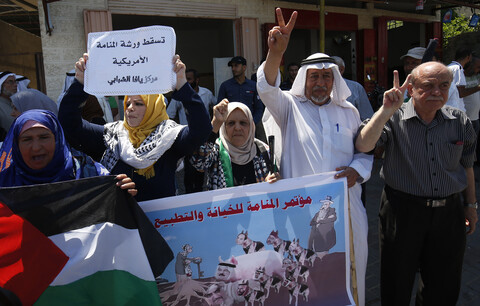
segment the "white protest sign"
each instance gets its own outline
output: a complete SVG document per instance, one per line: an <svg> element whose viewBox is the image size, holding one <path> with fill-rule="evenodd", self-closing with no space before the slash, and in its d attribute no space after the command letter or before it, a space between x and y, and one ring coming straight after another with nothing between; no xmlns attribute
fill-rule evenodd
<svg viewBox="0 0 480 306"><path fill-rule="evenodd" d="M129 30L89 33L88 38L88 49L89 57L85 74L85 91L90 94L103 96L114 95L155 94L168 92L175 88L176 80L172 60L175 54L176 38L173 28L164 26L151 26Z"/></svg>

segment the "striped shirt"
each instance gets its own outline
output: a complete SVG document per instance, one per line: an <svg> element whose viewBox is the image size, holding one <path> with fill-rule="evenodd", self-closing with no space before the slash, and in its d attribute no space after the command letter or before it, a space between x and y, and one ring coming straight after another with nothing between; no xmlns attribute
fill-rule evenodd
<svg viewBox="0 0 480 306"><path fill-rule="evenodd" d="M404 104L395 113L385 125L381 136L375 146L385 146L385 159L381 172L386 184L397 190L417 196L433 198L442 198L463 191L467 186L467 182L465 168L473 167L475 152L476 138L474 130L470 121L463 112L449 106L445 106L437 112L435 118L428 125L416 114L412 101Z"/></svg>

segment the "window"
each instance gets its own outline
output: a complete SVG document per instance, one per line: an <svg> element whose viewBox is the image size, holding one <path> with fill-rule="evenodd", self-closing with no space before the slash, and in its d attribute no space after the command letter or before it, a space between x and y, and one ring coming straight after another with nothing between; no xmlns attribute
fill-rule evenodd
<svg viewBox="0 0 480 306"><path fill-rule="evenodd" d="M391 20L387 22L387 30L389 30L401 27L403 26L403 21L393 20Z"/></svg>

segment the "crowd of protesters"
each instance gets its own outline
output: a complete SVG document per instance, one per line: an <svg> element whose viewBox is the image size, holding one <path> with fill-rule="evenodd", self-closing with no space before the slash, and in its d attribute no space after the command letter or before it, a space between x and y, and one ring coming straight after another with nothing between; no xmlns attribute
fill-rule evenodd
<svg viewBox="0 0 480 306"><path fill-rule="evenodd" d="M84 91L84 74L88 66L88 54L84 54L75 64L75 70L69 73L58 104L39 91L20 86L20 76L7 72L0 73L0 140L3 144L0 150L0 188L62 181L116 173L119 186L140 201L173 196L179 193L175 174L182 159L188 174L199 177L187 191L195 192L303 176L336 170L335 179L346 177L351 205L349 213L352 221L359 305L365 304L365 276L368 252L367 236L368 225L361 184L369 179L372 170L373 152L382 147L384 162L381 174L386 183L380 210L381 251L381 296L383 305L408 305L416 272L420 272L421 288L416 299L425 305L454 305L458 298L466 234L473 233L477 220L473 166L476 161L476 142L479 131L480 86L475 76L480 73L480 62L469 49L459 48L454 61L447 66L430 58L424 59L429 48L413 47L401 58L405 63L405 82L400 86L398 72L394 72L394 87L384 93L382 103L375 114L362 86L341 76L346 66L341 58L317 52L298 63L289 64L283 80L279 69L297 18L296 11L286 23L277 8L278 25L268 33L268 55L256 72L256 82L245 78L246 59L238 55L230 61L233 77L222 84L217 102L210 90L198 86L198 73L187 69L177 54L172 60L177 80L170 104L162 94L125 96L120 106L116 97L94 97ZM270 155L267 136L275 136L275 155ZM179 115L179 123L168 117Z"/></svg>

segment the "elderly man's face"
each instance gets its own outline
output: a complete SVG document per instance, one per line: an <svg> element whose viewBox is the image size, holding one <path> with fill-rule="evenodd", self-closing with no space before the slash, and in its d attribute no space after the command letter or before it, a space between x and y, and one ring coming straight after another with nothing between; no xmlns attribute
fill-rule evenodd
<svg viewBox="0 0 480 306"><path fill-rule="evenodd" d="M419 67L418 74L414 84L409 84L408 89L416 110L420 115L425 114L433 114L443 106L447 102L450 85L452 80L448 71L448 68L439 63L434 62L430 62Z"/></svg>
<svg viewBox="0 0 480 306"><path fill-rule="evenodd" d="M416 67L421 64L421 59L416 59L408 56L404 58L404 70L406 75L410 74L412 70Z"/></svg>
<svg viewBox="0 0 480 306"><path fill-rule="evenodd" d="M307 72L305 88L305 96L315 104L318 105L322 105L327 102L330 97L331 91L332 91L334 78L332 68L328 69L308 69Z"/></svg>
<svg viewBox="0 0 480 306"><path fill-rule="evenodd" d="M17 91L17 83L15 77L16 76L9 76L4 82L2 85L2 94L3 94L9 97L16 93Z"/></svg>

